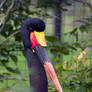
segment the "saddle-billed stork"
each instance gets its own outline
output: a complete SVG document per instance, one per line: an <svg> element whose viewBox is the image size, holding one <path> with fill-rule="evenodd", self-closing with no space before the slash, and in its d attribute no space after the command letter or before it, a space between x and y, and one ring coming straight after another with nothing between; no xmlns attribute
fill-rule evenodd
<svg viewBox="0 0 92 92"><path fill-rule="evenodd" d="M30 74L29 75L30 83L30 87L31 87L33 91L31 92L48 92L48 83L46 75L46 71L48 75L52 81L58 91L59 92L63 92L57 77L53 67L48 56L48 54L46 48L47 45L46 44L44 31L45 29L45 25L44 21L38 18L29 18L23 21L25 22L22 23L21 30L20 35L21 33L21 37L23 41L24 46L24 50L26 54L26 57L28 62L28 66Z"/></svg>

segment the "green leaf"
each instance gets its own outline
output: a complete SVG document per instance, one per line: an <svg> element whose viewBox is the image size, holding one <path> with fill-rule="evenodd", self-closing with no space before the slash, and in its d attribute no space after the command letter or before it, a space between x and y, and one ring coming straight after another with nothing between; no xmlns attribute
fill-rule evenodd
<svg viewBox="0 0 92 92"><path fill-rule="evenodd" d="M16 68L6 67L6 68L9 72L16 73L20 73L20 71Z"/></svg>
<svg viewBox="0 0 92 92"><path fill-rule="evenodd" d="M92 39L89 39L87 42L87 46L92 46Z"/></svg>
<svg viewBox="0 0 92 92"><path fill-rule="evenodd" d="M10 55L11 59L13 60L16 65L18 60L17 56L13 55Z"/></svg>
<svg viewBox="0 0 92 92"><path fill-rule="evenodd" d="M71 32L68 33L71 35L76 35L77 29L78 28L74 28Z"/></svg>
<svg viewBox="0 0 92 92"><path fill-rule="evenodd" d="M58 40L58 37L56 36L46 36L46 39L50 42L54 42Z"/></svg>
<svg viewBox="0 0 92 92"><path fill-rule="evenodd" d="M7 63L10 61L8 60L3 59L5 60L0 60L1 65L5 67L7 67Z"/></svg>
<svg viewBox="0 0 92 92"><path fill-rule="evenodd" d="M5 72L7 73L1 73L5 76L11 76L11 73Z"/></svg>
<svg viewBox="0 0 92 92"><path fill-rule="evenodd" d="M15 37L15 41L21 42L21 40L20 33L18 33Z"/></svg>
<svg viewBox="0 0 92 92"><path fill-rule="evenodd" d="M80 48L81 48L81 44L77 42L72 44L75 45L73 46Z"/></svg>

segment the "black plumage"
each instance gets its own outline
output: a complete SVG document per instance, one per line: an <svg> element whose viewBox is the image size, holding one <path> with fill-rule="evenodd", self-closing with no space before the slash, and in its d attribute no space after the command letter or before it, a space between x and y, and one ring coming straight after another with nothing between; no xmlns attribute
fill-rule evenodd
<svg viewBox="0 0 92 92"><path fill-rule="evenodd" d="M36 53L33 53L31 46L30 36L30 32L34 31L35 30L39 32L40 32L44 31L45 27L45 23L40 19L36 18L30 18L26 19L23 23L21 27L21 37L23 41L25 51L27 60L28 62L29 71L30 75L29 74L30 83L30 87L34 90L31 92L48 92L48 83L45 70L44 69L43 65L40 60Z"/></svg>
<svg viewBox="0 0 92 92"><path fill-rule="evenodd" d="M25 22L22 23L21 30L21 36L23 41L24 47L29 48L31 47L30 38L30 32L35 31L41 32L45 30L45 25L44 21L38 18L29 18L23 21Z"/></svg>
<svg viewBox="0 0 92 92"><path fill-rule="evenodd" d="M46 75L46 73L42 64L40 61L40 60L36 54L35 53L33 54L32 50L28 48L29 49L26 49L25 53L26 51L26 55L28 63L29 70L30 76L29 74L30 82L30 87L34 90L31 92L48 92L48 83Z"/></svg>

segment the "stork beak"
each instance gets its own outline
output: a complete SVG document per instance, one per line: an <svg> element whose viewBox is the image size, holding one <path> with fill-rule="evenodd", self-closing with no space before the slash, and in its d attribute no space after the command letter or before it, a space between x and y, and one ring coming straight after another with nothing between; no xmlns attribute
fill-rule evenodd
<svg viewBox="0 0 92 92"><path fill-rule="evenodd" d="M31 47L35 52L40 60L40 61L44 67L45 71L49 74L48 75L57 89L60 91L58 92L63 92L61 88L60 84L57 77L53 67L50 61L46 48L47 44L46 43L44 32L31 32L30 34L30 38L32 45L32 47Z"/></svg>

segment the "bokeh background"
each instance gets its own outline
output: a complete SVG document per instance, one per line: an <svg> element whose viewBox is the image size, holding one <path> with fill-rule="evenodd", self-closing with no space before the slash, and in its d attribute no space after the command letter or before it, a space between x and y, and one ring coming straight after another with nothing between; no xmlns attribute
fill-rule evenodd
<svg viewBox="0 0 92 92"><path fill-rule="evenodd" d="M92 0L0 0L0 92L30 92L29 81L29 74L28 70L27 63L24 52L23 44L21 40L20 33L21 25L23 21L29 17L34 18L32 17L36 17L44 20L46 24L45 35L46 33L46 38L48 46L48 53L56 72L58 76L60 82L64 91L65 92L92 92ZM50 80L48 77L49 83L49 92L57 92ZM78 59L79 55L83 52L81 51L85 51L86 53L84 56L83 54L81 59Z"/></svg>

